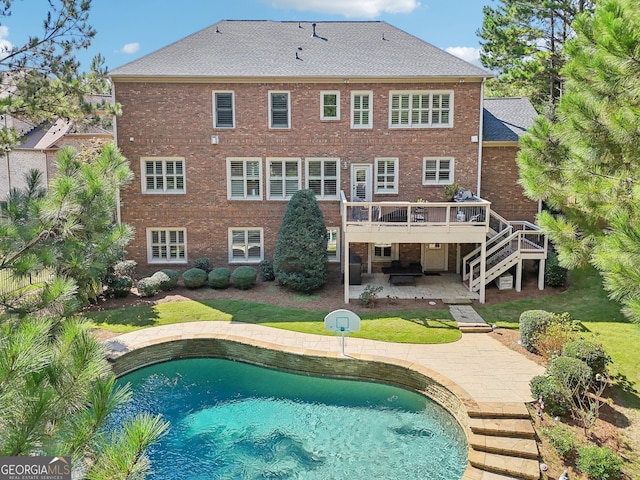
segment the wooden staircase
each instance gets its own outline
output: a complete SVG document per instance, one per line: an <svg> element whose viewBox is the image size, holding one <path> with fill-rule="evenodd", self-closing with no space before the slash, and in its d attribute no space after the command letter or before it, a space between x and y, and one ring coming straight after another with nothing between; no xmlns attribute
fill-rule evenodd
<svg viewBox="0 0 640 480"><path fill-rule="evenodd" d="M470 445L469 462L475 468L496 474L496 478L504 478L534 480L540 479L539 454L535 438L535 432L526 406L522 403L507 404L503 403L484 403L468 411L470 418L469 426L472 433L469 440Z"/></svg>

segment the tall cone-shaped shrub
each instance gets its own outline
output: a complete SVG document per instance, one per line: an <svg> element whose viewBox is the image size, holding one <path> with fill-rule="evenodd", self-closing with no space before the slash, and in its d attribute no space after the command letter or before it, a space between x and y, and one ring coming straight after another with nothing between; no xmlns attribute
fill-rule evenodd
<svg viewBox="0 0 640 480"><path fill-rule="evenodd" d="M279 231L274 258L274 271L276 279L279 283L294 290L307 293L316 290L325 284L327 280L327 233L323 215L314 194L311 190L300 190L294 194L290 200Z"/></svg>

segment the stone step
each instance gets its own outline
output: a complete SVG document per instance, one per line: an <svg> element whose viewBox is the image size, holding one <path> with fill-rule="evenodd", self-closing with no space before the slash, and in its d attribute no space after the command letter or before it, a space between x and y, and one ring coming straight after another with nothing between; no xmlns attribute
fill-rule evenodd
<svg viewBox="0 0 640 480"><path fill-rule="evenodd" d="M510 403L506 402L481 402L476 405L468 408L468 415L473 418L511 418L530 419L530 415L525 403L515 402Z"/></svg>
<svg viewBox="0 0 640 480"><path fill-rule="evenodd" d="M463 333L487 333L492 331L492 329L489 325L485 324L463 324L459 325L459 330Z"/></svg>
<svg viewBox="0 0 640 480"><path fill-rule="evenodd" d="M513 437L530 438L535 438L535 431L530 420L517 418L470 418L469 426L474 433L487 435Z"/></svg>
<svg viewBox="0 0 640 480"><path fill-rule="evenodd" d="M538 480L540 476L539 462L535 460L502 455L474 450L471 450L469 454L469 463L479 469L494 473L508 475L519 479L530 480Z"/></svg>
<svg viewBox="0 0 640 480"><path fill-rule="evenodd" d="M472 433L469 440L469 444L475 449L480 451L536 460L538 460L539 456L537 445L535 439L511 437L493 436Z"/></svg>

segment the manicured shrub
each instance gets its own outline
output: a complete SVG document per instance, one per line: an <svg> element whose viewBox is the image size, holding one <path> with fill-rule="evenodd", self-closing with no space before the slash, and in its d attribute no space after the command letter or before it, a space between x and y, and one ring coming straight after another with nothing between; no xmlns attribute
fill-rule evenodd
<svg viewBox="0 0 640 480"><path fill-rule="evenodd" d="M180 273L176 270L170 269L163 269L159 271L168 276L170 280L169 285L166 286L166 290L171 290L175 288L177 284L180 277ZM162 289L165 290L165 288Z"/></svg>
<svg viewBox="0 0 640 480"><path fill-rule="evenodd" d="M150 297L156 295L160 290L160 280L156 277L157 278L151 277L146 277L139 280L137 286L138 292L141 297Z"/></svg>
<svg viewBox="0 0 640 480"><path fill-rule="evenodd" d="M133 284L133 280L129 277L112 277L107 284L108 289L107 292L117 298L123 298L129 295Z"/></svg>
<svg viewBox="0 0 640 480"><path fill-rule="evenodd" d="M323 286L327 280L327 263L328 259L327 248L328 238L324 219L314 193L310 190L298 190L289 201L280 227L274 255L274 271L276 280L281 284L287 287L300 292L309 293Z"/></svg>
<svg viewBox="0 0 640 480"><path fill-rule="evenodd" d="M275 275L274 271L273 262L265 259L259 263L260 274L262 281L271 281L275 280Z"/></svg>
<svg viewBox="0 0 640 480"><path fill-rule="evenodd" d="M519 320L519 327L521 343L527 350L532 352L536 351L535 347L537 337L542 333L543 333L552 320L552 313L542 310L529 310L522 313Z"/></svg>
<svg viewBox="0 0 640 480"><path fill-rule="evenodd" d="M204 270L197 268L191 268L182 273L182 280L185 287L193 289L202 287L207 280L207 274Z"/></svg>
<svg viewBox="0 0 640 480"><path fill-rule="evenodd" d="M549 251L545 265L545 280L547 285L551 287L565 287L567 280L567 269L559 265L558 254L554 251Z"/></svg>
<svg viewBox="0 0 640 480"><path fill-rule="evenodd" d="M577 437L570 429L562 425L556 425L549 428L543 428L542 433L548 438L550 443L557 452L560 457L564 459L569 459L574 455L577 442Z"/></svg>
<svg viewBox="0 0 640 480"><path fill-rule="evenodd" d="M209 286L215 289L225 289L229 287L230 283L230 279L231 273L229 268L224 267L220 267L214 269L209 272L207 281Z"/></svg>
<svg viewBox="0 0 640 480"><path fill-rule="evenodd" d="M113 271L115 276L122 277L126 277L135 278L135 270L137 266L137 262L133 260L125 260L117 262L113 265Z"/></svg>
<svg viewBox="0 0 640 480"><path fill-rule="evenodd" d="M588 475L591 479L598 480L614 480L621 477L623 463L621 458L615 453L607 447L592 446L581 447L578 451L578 459L576 463L577 467L584 473Z"/></svg>
<svg viewBox="0 0 640 480"><path fill-rule="evenodd" d="M553 313L550 322L542 332L535 336L534 343L534 347L537 352L549 361L554 357L562 355L563 346L568 342L577 338L578 333L576 323L568 312L560 314Z"/></svg>
<svg viewBox="0 0 640 480"><path fill-rule="evenodd" d="M212 264L209 258L199 258L194 261L194 267L197 268L201 269L208 273L212 270Z"/></svg>
<svg viewBox="0 0 640 480"><path fill-rule="evenodd" d="M562 353L565 356L578 359L584 361L591 369L594 374L605 374L607 367L611 360L601 345L597 343L584 339L578 339L569 342L564 345Z"/></svg>
<svg viewBox="0 0 640 480"><path fill-rule="evenodd" d="M255 268L248 266L241 266L236 268L231 275L231 280L235 288L243 290L247 290L251 288L256 285L257 272Z"/></svg>
<svg viewBox="0 0 640 480"><path fill-rule="evenodd" d="M547 375L534 377L530 382L530 387L532 395L535 399L542 397L545 405L545 411L553 416L562 416L566 414L570 411L570 405L569 401L566 397L563 388L556 379Z"/></svg>
<svg viewBox="0 0 640 480"><path fill-rule="evenodd" d="M158 283L159 291L167 291L171 289L170 284L171 286L171 279L165 272L159 271L154 273L151 277L153 279Z"/></svg>
<svg viewBox="0 0 640 480"><path fill-rule="evenodd" d="M580 395L586 392L593 376L591 368L583 361L579 359L563 356L553 358L547 368L546 373L557 380L560 385L565 387L575 395Z"/></svg>

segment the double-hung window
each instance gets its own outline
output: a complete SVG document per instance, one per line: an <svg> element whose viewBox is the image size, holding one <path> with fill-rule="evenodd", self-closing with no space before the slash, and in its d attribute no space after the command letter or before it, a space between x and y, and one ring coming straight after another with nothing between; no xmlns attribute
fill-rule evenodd
<svg viewBox="0 0 640 480"><path fill-rule="evenodd" d="M147 194L160 193L185 193L185 183L184 158L141 158L142 182L142 191Z"/></svg>
<svg viewBox="0 0 640 480"><path fill-rule="evenodd" d="M286 129L290 128L290 92L279 92L269 92L269 128L276 129Z"/></svg>
<svg viewBox="0 0 640 480"><path fill-rule="evenodd" d="M398 194L398 158L376 158L375 161L376 174L375 187L375 192L378 194Z"/></svg>
<svg viewBox="0 0 640 480"><path fill-rule="evenodd" d="M351 128L372 128L373 116L373 94L371 91L361 92L354 91L356 92L351 92Z"/></svg>
<svg viewBox="0 0 640 480"><path fill-rule="evenodd" d="M262 163L260 158L227 158L228 199L233 200L260 200L262 197L261 187L262 167Z"/></svg>
<svg viewBox="0 0 640 480"><path fill-rule="evenodd" d="M451 127L453 124L453 92L390 92L389 124L391 128L417 128L440 127Z"/></svg>
<svg viewBox="0 0 640 480"><path fill-rule="evenodd" d="M233 92L228 92L213 92L213 99L214 123L214 128L235 128L234 101L234 96Z"/></svg>
<svg viewBox="0 0 640 480"><path fill-rule="evenodd" d="M181 228L149 228L147 231L147 241L148 259L149 263L186 263L186 230Z"/></svg>
<svg viewBox="0 0 640 480"><path fill-rule="evenodd" d="M268 184L268 199L273 200L285 200L291 198L292 195L301 188L300 158L267 158Z"/></svg>
<svg viewBox="0 0 640 480"><path fill-rule="evenodd" d="M321 120L340 120L340 93L337 91L324 91L320 93L321 102L320 103L320 116Z"/></svg>
<svg viewBox="0 0 640 480"><path fill-rule="evenodd" d="M312 190L319 200L330 200L338 199L339 191L339 159L335 158L308 158L306 161L306 188Z"/></svg>
<svg viewBox="0 0 640 480"><path fill-rule="evenodd" d="M445 185L452 184L454 179L454 158L440 158L426 157L423 161L423 185Z"/></svg>
<svg viewBox="0 0 640 480"><path fill-rule="evenodd" d="M263 252L263 228L229 228L229 263L258 263L264 259Z"/></svg>

